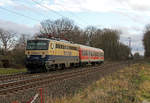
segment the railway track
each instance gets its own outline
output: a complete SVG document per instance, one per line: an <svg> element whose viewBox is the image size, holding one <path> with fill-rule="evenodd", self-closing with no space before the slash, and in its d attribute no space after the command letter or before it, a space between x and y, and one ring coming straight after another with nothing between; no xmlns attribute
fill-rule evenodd
<svg viewBox="0 0 150 103"><path fill-rule="evenodd" d="M45 86L47 86L51 85L60 81L67 80L83 76L97 72L103 71L107 68L114 66L121 65L117 63L115 64L109 64L96 67L92 67L87 69L80 69L73 71L56 74L50 75L42 75L38 77L23 79L24 80L19 80L11 82L4 83L0 84L0 95L6 95L12 93L14 93L25 90L26 89L37 88Z"/></svg>
<svg viewBox="0 0 150 103"><path fill-rule="evenodd" d="M57 70L59 71L55 70L57 71L53 71L46 73L37 73L33 74L25 73L21 73L9 75L4 75L0 76L0 83L5 83L14 81L21 80L29 78L33 78L38 77L43 75L47 75L56 74L62 72L75 71L73 70L81 69L81 66L80 68L76 68L64 70ZM86 68L91 68L89 67L83 67Z"/></svg>
<svg viewBox="0 0 150 103"><path fill-rule="evenodd" d="M12 75L8 75L8 77L6 76L1 76L0 79L0 85L2 83L6 83L16 81L22 80L30 78L35 78L43 75L52 74L50 73L41 73L31 74L27 73L25 74Z"/></svg>

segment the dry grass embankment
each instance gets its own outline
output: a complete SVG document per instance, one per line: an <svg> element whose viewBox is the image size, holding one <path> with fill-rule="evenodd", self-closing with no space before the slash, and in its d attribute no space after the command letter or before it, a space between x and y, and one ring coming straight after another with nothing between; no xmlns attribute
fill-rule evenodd
<svg viewBox="0 0 150 103"><path fill-rule="evenodd" d="M110 75L102 78L98 81L92 84L92 85L85 89L80 91L77 93L72 97L65 96L67 97L53 99L49 98L47 101L47 103L142 103L143 100L150 101L150 64L146 63L142 64L135 64L133 65Z"/></svg>

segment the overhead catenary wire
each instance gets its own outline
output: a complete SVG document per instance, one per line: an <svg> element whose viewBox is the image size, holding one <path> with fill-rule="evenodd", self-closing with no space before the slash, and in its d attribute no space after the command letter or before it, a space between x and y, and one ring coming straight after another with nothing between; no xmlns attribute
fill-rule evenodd
<svg viewBox="0 0 150 103"><path fill-rule="evenodd" d="M62 18L67 18L65 16L51 9L46 6L45 6L38 2L34 0L32 0L33 2L41 7L45 8L46 9L51 11L49 12L52 12L59 16L64 17ZM83 24L79 24L78 22L78 24L83 26Z"/></svg>
<svg viewBox="0 0 150 103"><path fill-rule="evenodd" d="M71 12L70 13L71 15L76 17L77 18L81 21L87 24L89 23L87 22L83 19ZM67 8L62 6L63 9L67 9Z"/></svg>
<svg viewBox="0 0 150 103"><path fill-rule="evenodd" d="M44 14L44 12L39 12L40 11L34 10L34 9L31 12L33 12L35 14L39 16L39 15L44 15L44 16L42 16L45 21L46 18ZM24 2L25 2L24 0L16 0L19 1L19 2L16 3L19 3L21 6L28 7L28 8L31 8L31 7L29 7L29 5L26 5ZM30 2L26 0L26 2ZM31 3L32 1L30 1ZM33 8L33 7L32 7Z"/></svg>
<svg viewBox="0 0 150 103"><path fill-rule="evenodd" d="M58 15L65 18L65 16L61 15L63 14L58 13L55 11L51 9L46 6L45 6L38 2L34 0L32 0L33 2L40 6L45 8L49 10L57 15Z"/></svg>
<svg viewBox="0 0 150 103"><path fill-rule="evenodd" d="M40 22L42 21L36 18L34 18L30 16L17 12L3 7L1 5L0 8L2 10L4 10L8 12L16 15L21 16L28 19ZM42 7L43 7L58 15L64 18L66 18L66 17L55 11L50 9L50 8L47 7L34 0L31 0L34 2ZM77 23L80 25L83 25L81 24Z"/></svg>
<svg viewBox="0 0 150 103"><path fill-rule="evenodd" d="M0 9L3 10L8 11L6 12L12 13L16 15L24 17L29 19L32 20L40 22L42 20L39 20L35 18L22 14L12 10L5 8L1 6L0 5Z"/></svg>

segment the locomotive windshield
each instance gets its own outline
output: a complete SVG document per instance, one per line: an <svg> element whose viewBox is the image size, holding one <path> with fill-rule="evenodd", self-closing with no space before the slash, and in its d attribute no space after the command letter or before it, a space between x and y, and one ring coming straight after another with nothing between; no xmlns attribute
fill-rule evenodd
<svg viewBox="0 0 150 103"><path fill-rule="evenodd" d="M26 50L48 50L48 42L49 44L48 40L29 40L28 39L27 44Z"/></svg>

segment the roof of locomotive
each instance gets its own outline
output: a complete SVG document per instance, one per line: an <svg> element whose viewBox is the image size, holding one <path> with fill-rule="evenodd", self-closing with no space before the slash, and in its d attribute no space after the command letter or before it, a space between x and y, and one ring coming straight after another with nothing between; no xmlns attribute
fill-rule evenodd
<svg viewBox="0 0 150 103"><path fill-rule="evenodd" d="M57 42L70 43L71 45L71 42L64 40L57 39L53 39L41 38L37 38L33 39L29 39L32 40L45 40Z"/></svg>
<svg viewBox="0 0 150 103"><path fill-rule="evenodd" d="M56 42L63 43L75 46L79 46L78 47L80 46L72 42L66 40L54 39L41 38L37 38L35 39L31 39L34 40L46 40Z"/></svg>

